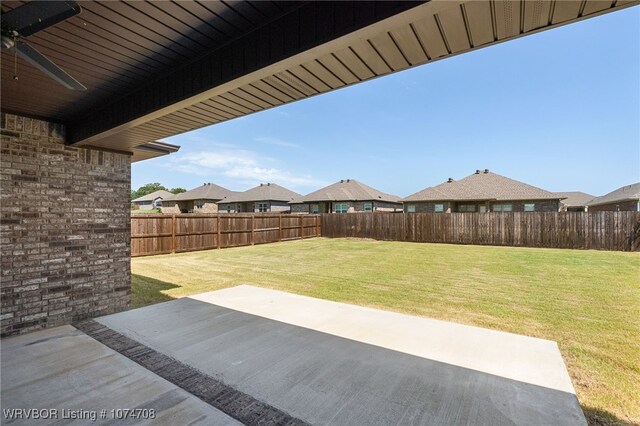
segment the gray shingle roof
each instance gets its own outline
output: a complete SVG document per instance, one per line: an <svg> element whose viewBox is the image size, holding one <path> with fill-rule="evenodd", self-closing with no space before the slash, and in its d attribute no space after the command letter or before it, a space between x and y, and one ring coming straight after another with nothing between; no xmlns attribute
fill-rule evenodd
<svg viewBox="0 0 640 426"><path fill-rule="evenodd" d="M227 189L212 183L206 183L206 184L183 193L173 195L172 197L162 200L165 201L176 201L199 200L222 200L238 193Z"/></svg>
<svg viewBox="0 0 640 426"><path fill-rule="evenodd" d="M133 200L132 201L132 202L136 202L153 201L158 198L162 198L164 200L175 195L170 192L165 190L159 190L149 194L139 197Z"/></svg>
<svg viewBox="0 0 640 426"><path fill-rule="evenodd" d="M267 183L265 184L261 184L244 192L237 193L227 198L224 202L234 203L239 202L275 201L280 201L287 202L291 201L295 198L300 197L301 195L279 185L272 183Z"/></svg>
<svg viewBox="0 0 640 426"><path fill-rule="evenodd" d="M472 200L476 201L485 200L527 200L558 199L563 198L548 191L487 171L481 171L457 181L445 182L434 187L430 187L404 198L404 202L417 201L457 201Z"/></svg>
<svg viewBox="0 0 640 426"><path fill-rule="evenodd" d="M345 179L304 196L296 199L291 203L319 202L326 201L371 201L375 200L380 201L401 203L401 198L397 196L384 193L353 179Z"/></svg>
<svg viewBox="0 0 640 426"><path fill-rule="evenodd" d="M629 185L624 186L613 191L600 197L597 197L587 203L587 206L592 206L605 204L624 201L640 200L640 182Z"/></svg>
<svg viewBox="0 0 640 426"><path fill-rule="evenodd" d="M582 207L586 205L589 201L595 198L595 196L583 192L575 191L570 192L554 192L559 198L564 198L561 202L568 207Z"/></svg>

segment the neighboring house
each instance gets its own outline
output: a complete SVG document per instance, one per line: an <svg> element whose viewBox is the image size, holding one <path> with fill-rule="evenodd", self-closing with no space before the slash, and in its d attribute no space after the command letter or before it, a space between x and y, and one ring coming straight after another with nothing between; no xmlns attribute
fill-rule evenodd
<svg viewBox="0 0 640 426"><path fill-rule="evenodd" d="M640 211L640 182L619 188L603 196L595 198L586 204L589 212L608 211Z"/></svg>
<svg viewBox="0 0 640 426"><path fill-rule="evenodd" d="M267 212L288 213L290 210L289 202L301 195L279 185L272 183L261 184L244 192L237 193L218 203L219 212L237 213L244 212Z"/></svg>
<svg viewBox="0 0 640 426"><path fill-rule="evenodd" d="M142 210L149 210L158 208L162 207L163 200L174 195L170 192L165 190L159 190L135 199L131 203L137 207Z"/></svg>
<svg viewBox="0 0 640 426"><path fill-rule="evenodd" d="M559 211L560 201L563 197L542 189L496 174L486 169L484 171L478 170L473 174L458 181L451 179L434 187L430 187L404 198L404 209L406 213L423 212L537 212L543 211L554 212Z"/></svg>
<svg viewBox="0 0 640 426"><path fill-rule="evenodd" d="M571 192L555 192L556 195L563 198L560 205L560 211L578 212L582 212L586 211L586 206L588 202L595 198L595 196L581 192L575 191Z"/></svg>
<svg viewBox="0 0 640 426"><path fill-rule="evenodd" d="M218 213L218 203L229 197L238 194L235 192L211 183L206 183L199 187L183 193L177 194L163 200L162 209L162 213Z"/></svg>
<svg viewBox="0 0 640 426"><path fill-rule="evenodd" d="M355 180L351 179L346 179L299 198L297 198L290 202L291 208L291 212L300 214L311 213L346 213L374 211L402 211L402 205L400 197L384 193Z"/></svg>

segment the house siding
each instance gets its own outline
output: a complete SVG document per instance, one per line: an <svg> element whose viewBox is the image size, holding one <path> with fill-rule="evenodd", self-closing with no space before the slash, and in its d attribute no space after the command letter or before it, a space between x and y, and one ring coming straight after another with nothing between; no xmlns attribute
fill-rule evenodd
<svg viewBox="0 0 640 426"><path fill-rule="evenodd" d="M408 213L408 207L411 205L415 206L415 213L431 213L435 212L435 204L444 204L444 213L458 212L459 205L475 205L475 211L479 212L479 206L483 205L488 206L487 211L493 211L493 207L497 204L512 204L512 212L524 212L524 204L534 203L534 212L558 212L560 204L558 200L530 200L526 201L518 200L505 200L486 203L473 201L447 202L404 202L404 211Z"/></svg>
<svg viewBox="0 0 640 426"><path fill-rule="evenodd" d="M639 211L639 201L632 200L630 201L624 201L615 203L611 203L588 207L588 212L613 211Z"/></svg>
<svg viewBox="0 0 640 426"><path fill-rule="evenodd" d="M184 201L164 201L161 209L162 213L171 214L177 214L190 212L193 213L218 213L218 205L215 200L186 200ZM196 207L198 203L203 203L201 208Z"/></svg>
<svg viewBox="0 0 640 426"><path fill-rule="evenodd" d="M290 213L290 207L288 202L280 201L251 201L253 202L235 203L219 203L218 205L221 213L227 213L225 212L234 213L259 213L258 204L263 203L267 203L267 212L278 213Z"/></svg>
<svg viewBox="0 0 640 426"><path fill-rule="evenodd" d="M153 201L144 201L142 202L133 202L133 204L137 206L141 209L150 209L154 208L153 205Z"/></svg>
<svg viewBox="0 0 640 426"><path fill-rule="evenodd" d="M76 320L113 313L127 308L130 303L131 288L130 273L130 155L98 151L64 145L64 128L60 125L3 113L1 128L1 202L0 213L1 243L1 289L0 320L2 337L69 323Z"/></svg>
<svg viewBox="0 0 640 426"><path fill-rule="evenodd" d="M372 203L373 211L385 211L389 212L398 211L402 211L402 203L397 203L378 201L336 201L334 202L325 202L293 204L291 206L291 213L298 214L307 214L311 213L311 206L317 204L319 208L319 213L326 213L328 212L335 213L336 209L336 204L342 204L346 203L348 206L348 213L364 212L364 203Z"/></svg>
<svg viewBox="0 0 640 426"><path fill-rule="evenodd" d="M289 213L290 211L290 207L288 203L289 202L277 201L270 201L269 211L275 213ZM257 204L256 207L256 212L257 210Z"/></svg>
<svg viewBox="0 0 640 426"><path fill-rule="evenodd" d="M180 209L176 201L163 201L163 204L161 208L161 212L164 214L177 214L181 213Z"/></svg>

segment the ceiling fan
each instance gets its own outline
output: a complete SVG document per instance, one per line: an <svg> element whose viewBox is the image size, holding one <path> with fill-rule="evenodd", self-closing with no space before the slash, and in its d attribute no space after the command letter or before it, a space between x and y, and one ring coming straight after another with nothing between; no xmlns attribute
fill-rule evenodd
<svg viewBox="0 0 640 426"><path fill-rule="evenodd" d="M67 88L74 90L85 90L87 88L22 39L81 13L81 7L76 1L32 1L0 15L1 39L2 48L16 48L16 54Z"/></svg>

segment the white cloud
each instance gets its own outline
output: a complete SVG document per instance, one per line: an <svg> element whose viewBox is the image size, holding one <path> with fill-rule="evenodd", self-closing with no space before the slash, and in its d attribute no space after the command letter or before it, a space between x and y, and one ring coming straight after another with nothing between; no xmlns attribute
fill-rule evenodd
<svg viewBox="0 0 640 426"><path fill-rule="evenodd" d="M270 137L259 137L254 139L257 142L259 142L271 145L285 147L296 148L300 147L297 144L281 140L281 139Z"/></svg>
<svg viewBox="0 0 640 426"><path fill-rule="evenodd" d="M288 171L272 166L276 161L271 158L260 156L253 151L243 150L223 150L214 152L204 151L175 156L172 160L172 166L173 170L198 176L209 177L214 181L220 182L224 181L243 186L253 186L261 183L272 182L293 188L307 188L325 186L326 182L314 178L310 175L295 175Z"/></svg>

